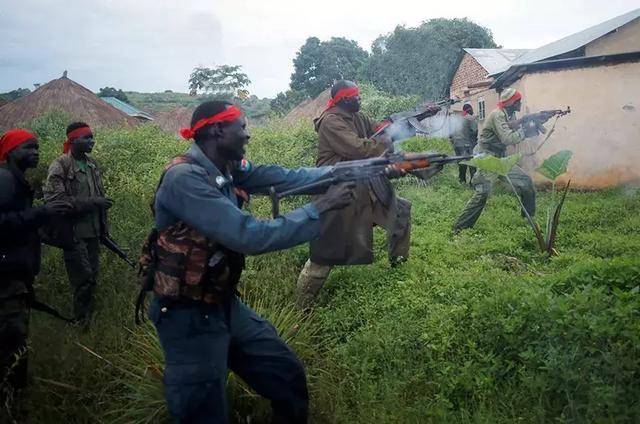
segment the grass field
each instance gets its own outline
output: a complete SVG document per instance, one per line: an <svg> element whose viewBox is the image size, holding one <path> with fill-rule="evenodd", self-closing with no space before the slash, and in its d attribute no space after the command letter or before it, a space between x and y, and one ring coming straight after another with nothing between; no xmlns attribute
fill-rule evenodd
<svg viewBox="0 0 640 424"><path fill-rule="evenodd" d="M305 362L313 401L311 422L326 423L461 423L639 422L640 411L640 193L631 187L598 192L569 192L557 239L558 256L550 259L538 252L531 230L519 214L515 198L506 191L496 191L475 228L453 237L450 227L472 191L458 183L452 166L427 185L406 181L399 183L398 192L413 202L411 258L405 265L391 269L386 259L383 234L376 230L376 262L369 266L334 268L313 314L305 315L293 307L296 276L307 257L307 247L249 258L241 289L246 300L273 322ZM26 397L30 423L167 422L161 390L162 358L152 328L133 324L133 303L137 290L135 273L111 254L103 253L95 319L87 334L34 311L31 322L31 386ZM103 166L108 193L117 201L111 212L112 235L136 255L151 223L148 205L163 164L188 146L152 127L144 126L132 131L116 130L98 132L95 155ZM285 127L275 124L254 130L249 156L256 162L275 162L289 166L313 163L315 135L309 127ZM37 284L38 297L69 313L71 296L59 251L46 247L43 268ZM229 387L234 422L268 423L268 405L231 377ZM44 136L43 164L59 153L61 118L49 117L32 124ZM266 216L269 207L265 199L254 199L250 207L255 214ZM550 198L539 192L539 210L542 217ZM441 143L424 142L426 147L447 148ZM40 168L33 177L37 182L45 170Z"/></svg>

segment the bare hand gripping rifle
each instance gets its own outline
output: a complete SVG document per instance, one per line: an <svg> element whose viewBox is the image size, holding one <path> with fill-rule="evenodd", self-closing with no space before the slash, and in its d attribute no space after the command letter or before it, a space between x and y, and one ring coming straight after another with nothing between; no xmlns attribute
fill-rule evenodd
<svg viewBox="0 0 640 424"><path fill-rule="evenodd" d="M471 159L473 155L459 156L449 156L445 154L434 152L425 152L423 153L389 153L384 156L366 159L340 162L335 165L333 171L321 180L278 193L272 186L270 190L270 196L272 204L272 213L274 218L279 216L279 203L281 199L288 196L305 194L327 188L331 185L346 182L371 180L382 177L389 178L396 178L404 176L406 172L426 170L434 171L429 176L433 176L441 170L445 164Z"/></svg>

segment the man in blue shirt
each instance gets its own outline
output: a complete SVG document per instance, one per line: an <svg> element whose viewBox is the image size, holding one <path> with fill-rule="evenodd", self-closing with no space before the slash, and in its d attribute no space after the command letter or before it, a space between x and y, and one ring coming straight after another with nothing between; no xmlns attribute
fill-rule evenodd
<svg viewBox="0 0 640 424"><path fill-rule="evenodd" d="M236 297L235 290L246 254L256 254L288 248L312 240L320 235L319 217L326 212L347 206L353 199L354 183L329 187L326 194L313 202L273 220L258 220L238 207L243 193L267 193L270 186L280 191L317 181L332 171L332 167L290 170L275 166L255 166L243 159L248 138L245 119L239 109L225 102L206 102L194 111L190 128L180 132L186 138L193 138L195 142L184 156L166 170L159 185L154 203L156 238L149 240L156 257L153 288L155 295L148 314L156 327L164 352L166 363L164 376L165 396L169 410L181 423L227 423L225 389L228 367L258 393L271 400L274 422L303 423L307 420L308 396L303 366L295 354L278 335L273 326Z"/></svg>

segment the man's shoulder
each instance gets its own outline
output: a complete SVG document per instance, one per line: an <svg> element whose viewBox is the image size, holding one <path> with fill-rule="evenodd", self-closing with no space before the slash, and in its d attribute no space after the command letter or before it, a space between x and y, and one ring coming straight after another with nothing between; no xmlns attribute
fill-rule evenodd
<svg viewBox="0 0 640 424"><path fill-rule="evenodd" d="M66 172L66 170L70 169L73 161L71 155L67 154L64 154L59 156L52 161L49 166L49 173L57 173Z"/></svg>
<svg viewBox="0 0 640 424"><path fill-rule="evenodd" d="M0 182L4 184L14 184L15 180L15 176L11 170L4 166L0 166Z"/></svg>
<svg viewBox="0 0 640 424"><path fill-rule="evenodd" d="M8 200L14 195L16 184L16 179L12 171L4 166L0 166L0 201L3 203Z"/></svg>
<svg viewBox="0 0 640 424"><path fill-rule="evenodd" d="M488 118L492 120L501 119L501 120L508 119L508 117L505 110L500 108L496 108L490 113Z"/></svg>
<svg viewBox="0 0 640 424"><path fill-rule="evenodd" d="M165 167L164 171L163 184L167 183L171 184L185 180L192 176L202 176L206 177L208 175L206 170L194 160L188 157L180 157L172 159Z"/></svg>

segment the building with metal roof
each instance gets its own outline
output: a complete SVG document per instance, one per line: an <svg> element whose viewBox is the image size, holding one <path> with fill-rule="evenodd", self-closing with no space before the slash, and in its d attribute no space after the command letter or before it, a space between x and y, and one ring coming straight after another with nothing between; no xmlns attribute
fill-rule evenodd
<svg viewBox="0 0 640 424"><path fill-rule="evenodd" d="M106 102L128 115L136 118L143 121L154 120L154 117L150 114L139 109L121 100L114 97L101 97L102 100Z"/></svg>
<svg viewBox="0 0 640 424"><path fill-rule="evenodd" d="M537 62L545 60L562 59L572 57L591 56L587 50L589 45L606 36L612 35L620 31L621 28L632 23L640 18L640 8L639 8L591 27L558 40L527 52L519 56L513 61L490 73L492 77L505 71L511 66ZM637 44L635 50L640 50L640 40L636 39Z"/></svg>
<svg viewBox="0 0 640 424"><path fill-rule="evenodd" d="M530 49L486 49L464 48L463 50L476 60L488 73L490 75L506 68L524 54L530 51Z"/></svg>

